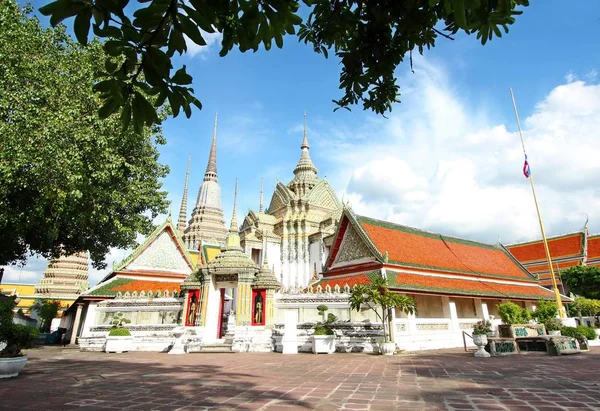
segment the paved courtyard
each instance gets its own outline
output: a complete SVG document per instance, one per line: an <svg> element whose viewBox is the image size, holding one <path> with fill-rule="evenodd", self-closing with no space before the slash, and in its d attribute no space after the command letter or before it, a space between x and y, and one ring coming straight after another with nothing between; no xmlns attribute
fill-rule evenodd
<svg viewBox="0 0 600 411"><path fill-rule="evenodd" d="M373 410L600 410L600 348L575 356L553 357L537 354L481 359L459 350L432 351L391 357L364 354L300 355L262 354L193 354L176 356L159 353L127 353L121 354L85 353L53 347L29 350L29 363L17 379L0 380L0 409L70 410L75 409L95 410L118 409L169 410L215 409L260 410L336 410L340 409Z"/></svg>

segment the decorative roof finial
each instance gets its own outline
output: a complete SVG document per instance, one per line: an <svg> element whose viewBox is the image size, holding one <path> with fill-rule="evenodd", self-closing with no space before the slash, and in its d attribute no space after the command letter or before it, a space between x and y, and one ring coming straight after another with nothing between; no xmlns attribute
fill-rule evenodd
<svg viewBox="0 0 600 411"><path fill-rule="evenodd" d="M308 143L307 136L306 116L307 115L306 111L306 109L304 112L304 117L303 136L303 141L301 147L302 149L306 148L310 148Z"/></svg>
<svg viewBox="0 0 600 411"><path fill-rule="evenodd" d="M188 161L186 174L184 187L183 196L181 204L177 228L180 233L183 234L186 227L187 207L187 201L189 176L191 163L191 152L188 156Z"/></svg>
<svg viewBox="0 0 600 411"><path fill-rule="evenodd" d="M233 213L230 226L229 232L238 232L237 219L237 198L238 184L238 180L236 177L235 184L234 198L233 209Z"/></svg>
<svg viewBox="0 0 600 411"><path fill-rule="evenodd" d="M311 186L315 184L317 180L317 169L312 162L309 152L309 146L307 137L306 116L306 110L304 113L304 130L303 139L301 147L302 153L299 161L294 171L295 176L292 183L307 183L311 184Z"/></svg>
<svg viewBox="0 0 600 411"><path fill-rule="evenodd" d="M215 117L213 134L213 138L210 152L209 159L204 178L204 181L213 181L218 182L217 168L216 163L216 145L217 131L218 117L218 113L216 113Z"/></svg>
<svg viewBox="0 0 600 411"><path fill-rule="evenodd" d="M263 204L263 178L261 178L260 195L259 213L261 213L264 211Z"/></svg>

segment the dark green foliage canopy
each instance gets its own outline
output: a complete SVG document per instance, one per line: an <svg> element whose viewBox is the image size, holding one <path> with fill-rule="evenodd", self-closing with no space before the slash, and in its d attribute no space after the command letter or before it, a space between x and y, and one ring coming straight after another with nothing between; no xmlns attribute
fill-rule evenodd
<svg viewBox="0 0 600 411"><path fill-rule="evenodd" d="M407 57L412 61L413 50L421 53L434 46L438 35L448 38L457 33L475 34L482 44L505 33L521 12L516 8L528 6L528 0L251 0L138 0L132 7L127 0L54 0L39 10L50 17L53 25L72 17L75 35L81 44L86 44L91 30L96 37L108 40L103 46L109 55L119 57L118 63L109 58L104 69L96 75L100 81L94 88L102 94L105 103L100 116L106 116L120 109L124 126L132 120L138 130L159 120L155 110L146 98L150 95L156 95L154 106L159 107L168 100L176 117L182 109L189 118L192 105L202 108L191 87L192 79L184 67L174 69L171 57L187 50L185 35L199 46L207 45L202 33L223 33L220 56L224 56L235 47L244 52L250 50L257 51L261 45L268 51L274 42L277 47L282 48L284 36L297 34L298 39L326 57L332 51L341 62L340 87L344 94L333 102L339 107L346 108L358 104L377 113L384 113L392 109L392 103L399 101L399 88L394 71ZM306 7L308 16L304 21L301 16L301 3Z"/></svg>
<svg viewBox="0 0 600 411"><path fill-rule="evenodd" d="M0 341L7 344L0 352L0 358L13 357L21 356L21 349L30 347L39 335L39 331L32 327L13 323L13 310L16 304L13 297L6 297L0 293Z"/></svg>
<svg viewBox="0 0 600 411"><path fill-rule="evenodd" d="M43 332L49 332L52 320L57 317L59 309L62 307L59 301L51 300L41 300L36 300L36 301L32 307L32 310L37 313L41 321L40 326L40 330Z"/></svg>
<svg viewBox="0 0 600 411"><path fill-rule="evenodd" d="M0 265L25 261L29 252L38 253L46 257L56 256L62 251L67 254L89 250L95 266L102 267L105 255L111 247L126 248L134 245L137 234L148 232L152 227L152 218L166 211L167 203L160 180L169 170L158 163L157 144L164 144L160 128L144 127L140 135L131 129L122 132L120 118L115 114L101 120L97 112L102 105L100 96L92 92L94 78L104 70L105 53L98 41L83 47L70 40L63 26L43 31L38 21L19 9L13 0L0 1L0 192Z"/></svg>
<svg viewBox="0 0 600 411"><path fill-rule="evenodd" d="M573 293L591 299L600 299L600 268L592 266L575 266L561 272L561 279L570 289Z"/></svg>

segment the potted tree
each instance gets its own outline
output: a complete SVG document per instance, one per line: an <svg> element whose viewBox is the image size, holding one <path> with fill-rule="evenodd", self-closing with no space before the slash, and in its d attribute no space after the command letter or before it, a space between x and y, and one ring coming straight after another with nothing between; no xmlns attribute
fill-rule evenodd
<svg viewBox="0 0 600 411"><path fill-rule="evenodd" d="M31 327L13 323L13 309L16 305L14 297L6 297L0 293L0 344L5 344L4 348L0 352L0 379L13 377L17 376L24 367L27 361L27 356L23 355L21 350L31 346L39 335L38 329Z"/></svg>
<svg viewBox="0 0 600 411"><path fill-rule="evenodd" d="M503 338L514 338L511 326L517 324L527 324L531 318L531 312L510 301L498 304L498 312L503 323L498 326L499 336Z"/></svg>
<svg viewBox="0 0 600 411"><path fill-rule="evenodd" d="M484 347L486 346L487 342L487 334L491 332L491 322L487 320L480 320L474 325L473 330L473 342L478 348L474 355L477 357L490 357L489 353L485 351Z"/></svg>
<svg viewBox="0 0 600 411"><path fill-rule="evenodd" d="M395 343L390 342L389 323L392 317L392 309L399 309L408 314L413 314L416 310L416 303L414 299L394 292L389 289L389 285L387 277L378 277L369 284L365 285L356 285L352 290L349 300L351 308L358 311L365 306L374 311L378 319L382 322L383 330L383 342L380 346L380 353L387 355L393 355L396 347Z"/></svg>
<svg viewBox="0 0 600 411"><path fill-rule="evenodd" d="M123 313L117 312L112 322L112 326L106 340L105 352L110 353L108 352L120 353L128 351L131 349L133 338L129 330L124 326L132 321L124 317Z"/></svg>
<svg viewBox="0 0 600 411"><path fill-rule="evenodd" d="M549 335L553 335L557 336L562 334L561 333L562 323L556 318L550 318L544 322L545 328L548 334Z"/></svg>
<svg viewBox="0 0 600 411"><path fill-rule="evenodd" d="M319 305L317 309L320 315L324 318L324 322L319 322L316 324L314 332L312 336L313 346L313 353L325 353L330 354L335 352L335 336L331 324L337 320L336 316L330 313L327 315L327 319L325 321L325 313L329 308L325 305Z"/></svg>

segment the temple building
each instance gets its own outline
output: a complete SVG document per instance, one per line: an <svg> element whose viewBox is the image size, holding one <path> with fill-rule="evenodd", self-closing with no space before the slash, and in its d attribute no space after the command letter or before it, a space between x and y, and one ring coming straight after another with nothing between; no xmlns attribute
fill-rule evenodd
<svg viewBox="0 0 600 411"><path fill-rule="evenodd" d="M300 157L289 184L277 182L268 207L264 208L262 183L258 210L249 210L239 228L237 217L237 179L230 228L225 227L217 169L217 121L216 117L208 163L191 218L187 221L187 192L191 164L188 160L182 205L176 227L170 217L105 278L96 286L81 294L64 319L65 326L71 329L71 341L84 350L102 350L115 315L121 313L132 322L128 326L134 337L133 350L169 351L176 343L180 353L202 351L280 351L293 344L298 351L309 351L316 322L323 320L316 307L325 304L338 319L334 324L337 351L374 351L383 329L369 309L354 311L350 309L349 299L352 288L382 276L388 279L393 291L416 299L418 312L409 316L397 311L393 316L392 337L401 348L411 350L462 346L463 331L471 332L474 324L482 318L498 317L497 304L510 299L531 309L539 299L553 299L554 295L505 248L438 234L357 215L342 205L326 179L320 178L310 156L305 120Z"/></svg>
<svg viewBox="0 0 600 411"><path fill-rule="evenodd" d="M320 273L328 252L327 244L325 238L333 234L341 214L342 205L327 180L318 177L316 168L311 160L306 129L306 113L300 159L293 172L295 177L286 185L277 181L268 209L263 212L262 195L258 212L251 210L245 218L241 228L240 237L243 250L257 262L262 258L264 242L273 265L273 269L284 291L302 289L308 286L315 269Z"/></svg>
<svg viewBox="0 0 600 411"><path fill-rule="evenodd" d="M561 281L561 272L571 267L581 265L600 266L600 234L589 235L586 223L581 231L546 238L559 291L564 294L568 294L569 290ZM541 281L542 285L551 289L553 285L543 242L540 238L539 240L511 244L506 246L513 256Z"/></svg>

